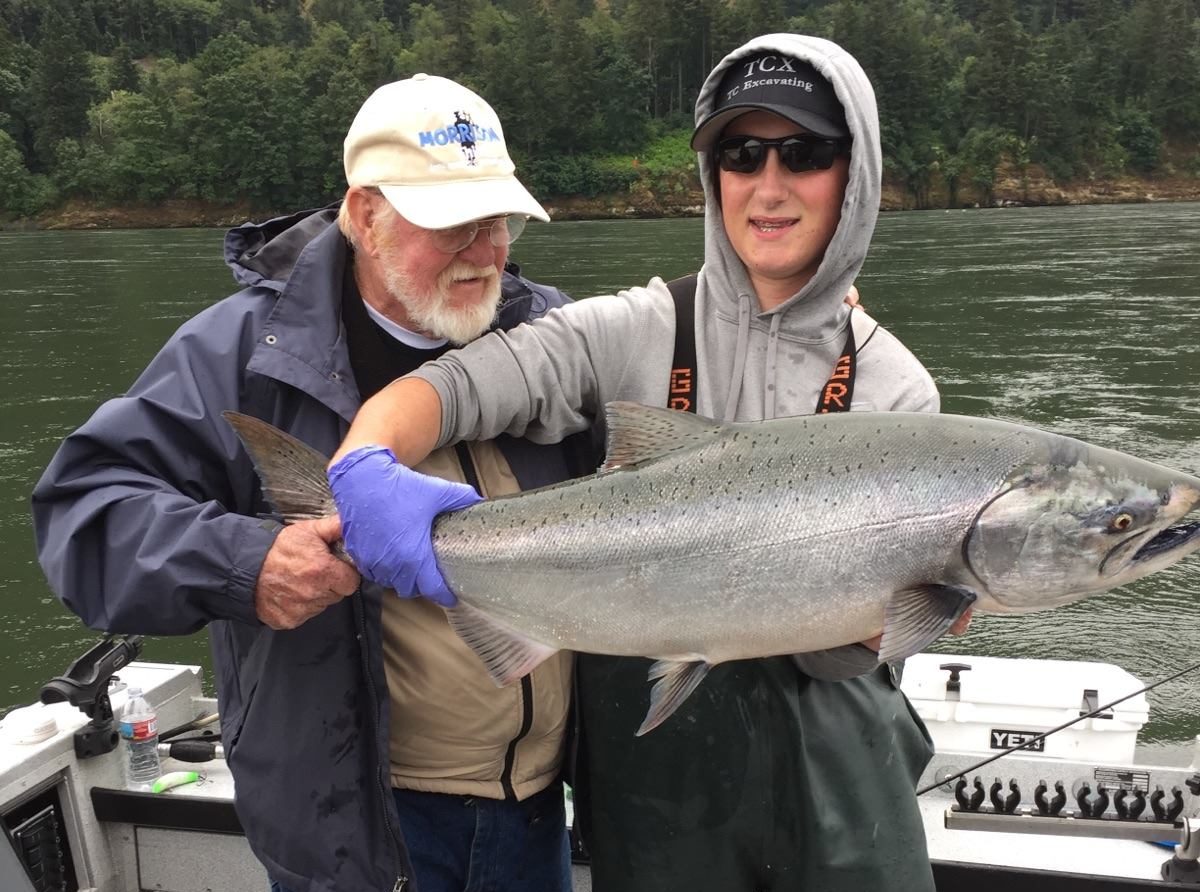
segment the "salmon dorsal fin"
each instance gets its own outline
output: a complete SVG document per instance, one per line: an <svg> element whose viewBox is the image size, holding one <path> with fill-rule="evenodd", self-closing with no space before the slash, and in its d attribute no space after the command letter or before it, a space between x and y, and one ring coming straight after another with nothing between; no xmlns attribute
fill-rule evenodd
<svg viewBox="0 0 1200 892"><path fill-rule="evenodd" d="M631 466L676 452L692 448L712 440L726 430L725 426L708 418L676 410L652 407L629 401L616 401L605 404L607 432L606 461L600 470L608 471Z"/></svg>

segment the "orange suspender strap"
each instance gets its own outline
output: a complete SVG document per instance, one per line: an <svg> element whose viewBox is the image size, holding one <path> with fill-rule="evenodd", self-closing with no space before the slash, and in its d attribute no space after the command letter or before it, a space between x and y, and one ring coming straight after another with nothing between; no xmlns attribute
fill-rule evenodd
<svg viewBox="0 0 1200 892"><path fill-rule="evenodd" d="M695 338L695 311L694 302L698 277L696 273L670 281L667 285L674 301L676 322L674 354L670 376L667 408L696 413L697 364Z"/></svg>
<svg viewBox="0 0 1200 892"><path fill-rule="evenodd" d="M857 368L857 352L852 319L847 320L847 339L830 377L819 394L815 412L819 414L833 412L850 411Z"/></svg>

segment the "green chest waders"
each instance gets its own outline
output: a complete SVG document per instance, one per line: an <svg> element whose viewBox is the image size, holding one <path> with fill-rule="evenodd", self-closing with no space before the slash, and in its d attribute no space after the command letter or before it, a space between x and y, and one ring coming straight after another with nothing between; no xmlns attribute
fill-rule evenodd
<svg viewBox="0 0 1200 892"><path fill-rule="evenodd" d="M803 674L789 656L719 664L673 716L643 737L634 737L649 704L648 660L583 654L577 662L581 738L575 801L583 837L591 855L595 892L865 892L931 892L934 888L914 786L932 753L929 737L886 666L862 677L842 682L823 682ZM693 301L696 277L670 283L677 307L677 335L669 398L672 408L694 412L696 389ZM848 409L853 387L855 349L852 332L816 411Z"/></svg>

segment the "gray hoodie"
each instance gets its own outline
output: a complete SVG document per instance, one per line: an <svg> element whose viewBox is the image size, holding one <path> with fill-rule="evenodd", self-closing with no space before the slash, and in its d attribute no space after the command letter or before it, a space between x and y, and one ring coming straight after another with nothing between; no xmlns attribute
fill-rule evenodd
<svg viewBox="0 0 1200 892"><path fill-rule="evenodd" d="M853 410L938 411L940 397L925 368L900 342L861 310L851 311L842 299L862 268L878 214L881 179L881 157L877 111L872 87L856 60L829 40L775 33L753 40L722 60L705 81L696 105L697 123L709 113L724 70L743 58L770 50L808 61L831 82L845 110L853 142L841 219L815 276L798 292L776 308L763 312L746 270L727 238L707 156L698 158L706 197L705 256L696 291L695 331L698 365L697 413L722 420L749 421L812 413L845 343L847 325L853 324L858 351ZM440 445L460 440L488 439L504 432L542 442L554 442L601 419L606 401L629 400L665 407L675 336L674 303L664 282L655 277L648 285L563 306L531 324L482 338L414 372L437 388L443 409ZM854 666L802 664L814 674L827 678L867 671L874 660L853 659Z"/></svg>

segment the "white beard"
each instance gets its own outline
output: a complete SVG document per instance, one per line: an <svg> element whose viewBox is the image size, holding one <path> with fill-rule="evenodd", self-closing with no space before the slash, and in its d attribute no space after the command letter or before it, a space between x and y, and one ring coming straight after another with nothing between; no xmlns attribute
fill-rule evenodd
<svg viewBox="0 0 1200 892"><path fill-rule="evenodd" d="M494 267L481 268L462 260L456 260L439 275L436 285L431 293L417 293L408 278L388 256L381 257L385 281L390 296L402 306L410 327L432 338L444 338L458 346L471 342L489 329L494 320L501 295L499 271ZM454 282L474 278L485 278L484 291L479 300L467 306L458 308L450 306L449 289Z"/></svg>

